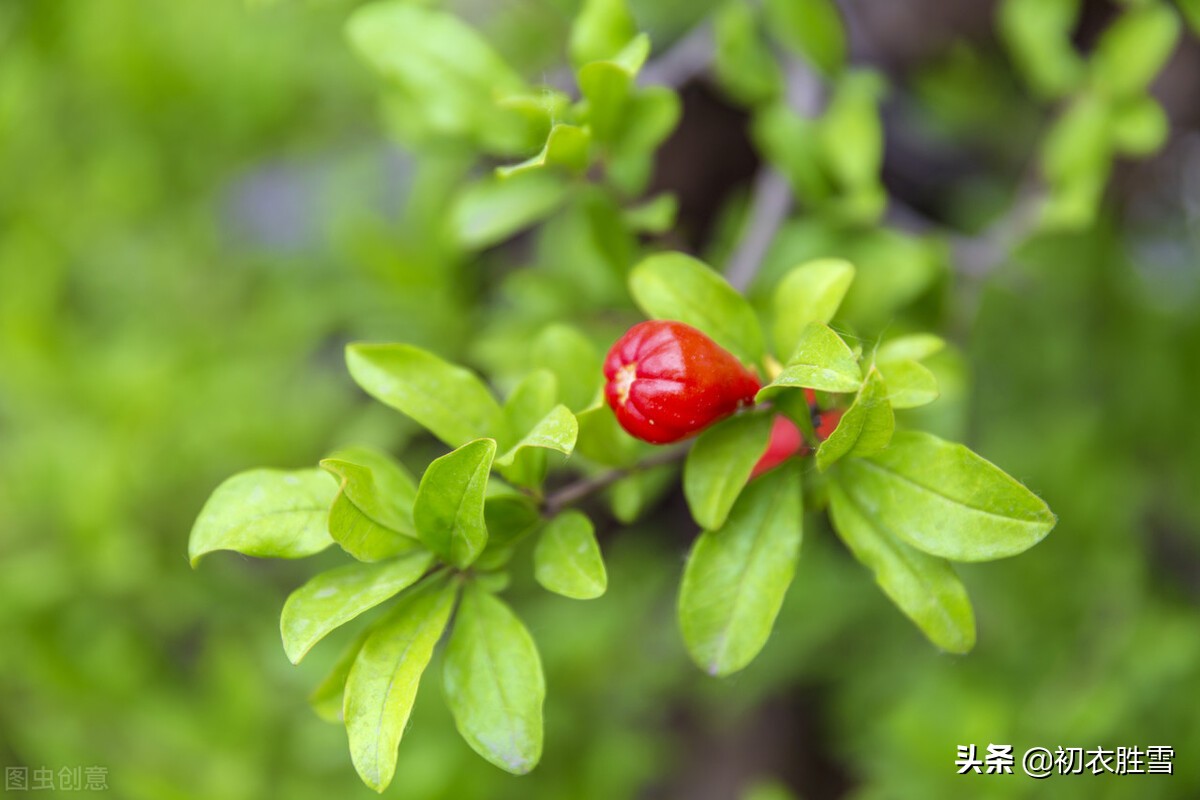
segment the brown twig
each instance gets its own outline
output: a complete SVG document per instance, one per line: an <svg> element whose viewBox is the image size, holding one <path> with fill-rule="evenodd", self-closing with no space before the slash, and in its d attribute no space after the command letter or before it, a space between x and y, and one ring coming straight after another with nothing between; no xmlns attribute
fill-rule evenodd
<svg viewBox="0 0 1200 800"><path fill-rule="evenodd" d="M658 453L631 467L625 468L616 468L572 482L546 496L543 506L543 515L549 518L555 516L568 506L606 488L624 477L659 466L663 466L683 459L690 448L683 446Z"/></svg>

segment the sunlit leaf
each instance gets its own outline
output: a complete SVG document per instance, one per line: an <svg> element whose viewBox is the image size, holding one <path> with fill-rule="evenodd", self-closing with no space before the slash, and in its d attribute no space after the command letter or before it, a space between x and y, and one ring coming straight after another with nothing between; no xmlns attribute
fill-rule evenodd
<svg viewBox="0 0 1200 800"><path fill-rule="evenodd" d="M326 527L327 515L337 490L335 481L319 469L288 471L256 469L234 475L215 490L201 511L192 529L189 541L189 558L193 567L204 554L219 550L230 550L257 557L301 558L318 552L333 544Z"/></svg>
<svg viewBox="0 0 1200 800"><path fill-rule="evenodd" d="M683 638L694 661L711 675L724 676L744 668L759 653L769 637L786 592L794 576L802 535L802 496L799 465L793 462L761 476L744 489L722 529L704 532L697 540L687 562L680 593L678 611Z"/></svg>
<svg viewBox="0 0 1200 800"><path fill-rule="evenodd" d="M528 773L540 759L543 741L542 707L545 695L545 682L537 648L524 625L503 602L477 585L469 584L464 593L446 652L443 677L446 700L461 735L478 754L501 769L517 775Z"/></svg>

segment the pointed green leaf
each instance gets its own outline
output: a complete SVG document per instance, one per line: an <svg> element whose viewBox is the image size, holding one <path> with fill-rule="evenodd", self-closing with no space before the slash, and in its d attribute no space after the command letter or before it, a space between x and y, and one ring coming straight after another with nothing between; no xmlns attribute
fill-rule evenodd
<svg viewBox="0 0 1200 800"><path fill-rule="evenodd" d="M449 446L457 447L470 440L486 437L501 437L506 434L502 410L484 383L473 373L412 345L400 344L350 344L346 351L347 364L352 377L369 394L385 404L402 412L427 429Z"/></svg>
<svg viewBox="0 0 1200 800"><path fill-rule="evenodd" d="M519 383L505 401L504 410L510 438L497 444L503 449L513 448L504 464L500 466L500 472L509 482L532 489L540 486L544 479L548 464L545 451L531 446L517 450L512 438L528 435L548 413L554 410L558 391L557 381L553 373L543 369L530 371Z"/></svg>
<svg viewBox="0 0 1200 800"><path fill-rule="evenodd" d="M869 372L853 404L843 415L835 429L817 450L816 459L818 468L823 471L842 458L848 456L865 456L881 451L891 441L895 425L894 414L888 399L888 389L877 370L873 367Z"/></svg>
<svg viewBox="0 0 1200 800"><path fill-rule="evenodd" d="M818 322L810 322L802 331L795 350L779 375L759 393L759 399L771 396L778 387L801 387L840 393L858 391L863 381L862 372L855 354L840 336L826 325Z"/></svg>
<svg viewBox="0 0 1200 800"><path fill-rule="evenodd" d="M877 583L902 612L908 616L933 643L944 650L955 653L966 653L973 647L975 640L974 614L965 589L947 560L919 551L900 540L889 530L886 520L868 506L858 504L841 487L838 481L831 481L829 487L831 516L836 531L858 560L873 571Z"/></svg>
<svg viewBox="0 0 1200 800"><path fill-rule="evenodd" d="M758 16L753 8L738 0L723 4L714 16L714 71L720 87L739 103L751 106L772 101L781 95L784 84L782 71L777 60L759 31Z"/></svg>
<svg viewBox="0 0 1200 800"><path fill-rule="evenodd" d="M483 249L503 242L524 229L548 217L562 206L570 187L563 176L542 170L526 170L504 177L493 176L469 185L458 196L452 206L449 219L450 230L459 244L468 249Z"/></svg>
<svg viewBox="0 0 1200 800"><path fill-rule="evenodd" d="M314 645L332 631L416 583L433 562L433 554L420 551L393 561L370 564L352 564L319 574L291 594L285 603L281 616L281 633L285 651L293 664L297 664Z"/></svg>
<svg viewBox="0 0 1200 800"><path fill-rule="evenodd" d="M1150 95L1141 95L1114 105L1110 119L1111 133L1114 149L1121 153L1137 157L1146 157L1155 153L1165 144L1170 134L1170 121L1163 107Z"/></svg>
<svg viewBox="0 0 1200 800"><path fill-rule="evenodd" d="M784 101L778 101L756 111L751 121L751 135L756 146L766 160L780 171L787 179L798 198L810 205L817 206L826 202L834 189L821 152L821 129L818 120L800 117ZM780 357L786 356L786 351L780 351Z"/></svg>
<svg viewBox="0 0 1200 800"><path fill-rule="evenodd" d="M930 370L914 360L895 360L877 366L887 388L889 404L895 409L902 409L918 407L933 402L940 395L936 378Z"/></svg>
<svg viewBox="0 0 1200 800"><path fill-rule="evenodd" d="M343 721L344 690L349 673L371 630L367 629L361 632L343 651L331 669L310 694L308 698L309 705L320 718L328 722L339 723Z"/></svg>
<svg viewBox="0 0 1200 800"><path fill-rule="evenodd" d="M591 135L588 129L564 123L558 123L551 128L543 148L538 154L518 164L497 168L497 176L508 177L529 171L547 167L557 167L576 173L586 170L589 164Z"/></svg>
<svg viewBox="0 0 1200 800"><path fill-rule="evenodd" d="M785 45L827 75L835 74L843 67L846 57L846 35L836 3L832 0L767 0L765 7L769 30Z"/></svg>
<svg viewBox="0 0 1200 800"><path fill-rule="evenodd" d="M521 436L533 429L555 407L558 394L558 381L554 373L546 369L535 369L525 375L512 391L506 400L503 409L509 431L513 437Z"/></svg>
<svg viewBox="0 0 1200 800"><path fill-rule="evenodd" d="M802 493L799 465L794 462L761 476L743 491L722 529L702 533L689 556L680 592L678 613L683 636L692 658L711 675L724 676L744 668L759 653L767 641L786 592L793 579L802 536Z"/></svg>
<svg viewBox="0 0 1200 800"><path fill-rule="evenodd" d="M703 263L682 253L660 253L648 257L634 267L629 277L630 290L638 306L651 318L677 320L696 327L747 363L757 363L762 357L764 348L762 334L756 315L746 299L729 285L723 278Z"/></svg>
<svg viewBox="0 0 1200 800"><path fill-rule="evenodd" d="M663 86L651 86L635 93L630 99L627 115L614 148L614 161L609 167L620 169L616 161L628 155L650 155L674 130L680 118L682 109L681 102L677 93Z"/></svg>
<svg viewBox="0 0 1200 800"><path fill-rule="evenodd" d="M867 72L853 72L845 75L838 82L831 100L820 122L820 135L822 150L829 168L839 184L847 189L877 186L882 164L884 140L879 108L879 96L883 90L877 76Z"/></svg>
<svg viewBox="0 0 1200 800"><path fill-rule="evenodd" d="M855 276L855 269L849 262L839 259L818 259L793 268L780 281L773 295L774 339L777 354L785 358L794 353L808 324L815 322L827 325L836 313Z"/></svg>
<svg viewBox="0 0 1200 800"><path fill-rule="evenodd" d="M870 458L844 462L841 481L845 491L859 506L873 509L886 526L905 542L923 551L955 561L981 561L1013 556L1038 543L1053 527L1057 519L1044 502L1015 479L962 445L948 442L926 433L911 431L898 433L887 449Z"/></svg>
<svg viewBox="0 0 1200 800"><path fill-rule="evenodd" d="M378 561L409 552L419 547L412 517L412 506L415 500L416 486L403 467L383 454L366 448L355 448L342 451L320 462L321 467L340 480L340 488L329 514L329 532L333 539L347 552L360 561Z"/></svg>
<svg viewBox="0 0 1200 800"><path fill-rule="evenodd" d="M544 676L536 646L524 625L503 602L475 584L467 585L445 655L444 684L446 700L461 735L478 754L501 769L519 775L529 773L540 759L543 742L542 708L545 694Z"/></svg>
<svg viewBox="0 0 1200 800"><path fill-rule="evenodd" d="M506 490L505 492L487 497L485 503L485 519L488 530L488 541L489 549L494 546L507 546L524 536L540 523L541 517L538 507L527 494Z"/></svg>
<svg viewBox="0 0 1200 800"><path fill-rule="evenodd" d="M772 417L768 414L742 414L721 422L705 430L698 438L688 454L683 471L683 490L694 520L704 530L715 530L722 526L739 495L749 479L754 466L766 450L772 427Z"/></svg>
<svg viewBox="0 0 1200 800"><path fill-rule="evenodd" d="M587 64L577 74L581 94L586 102L586 118L596 142L609 144L615 141L621 130L634 86L634 79L630 71L610 61L600 61Z"/></svg>
<svg viewBox="0 0 1200 800"><path fill-rule="evenodd" d="M578 432L578 424L575 417L566 406L560 404L556 406L508 451L495 460L500 467L510 465L520 450L526 448L538 448L554 450L569 456L573 450Z"/></svg>
<svg viewBox="0 0 1200 800"><path fill-rule="evenodd" d="M624 0L586 0L572 25L569 43L570 60L577 68L589 62L614 58L637 34L636 23Z"/></svg>
<svg viewBox="0 0 1200 800"><path fill-rule="evenodd" d="M1084 63L1071 38L1078 24L1081 0L1004 0L999 7L997 28L1017 67L1034 90L1045 97L1061 97L1071 93L1078 87L1084 74Z"/></svg>
<svg viewBox="0 0 1200 800"><path fill-rule="evenodd" d="M1175 11L1166 3L1154 3L1127 10L1103 32L1096 44L1090 65L1096 85L1103 91L1118 97L1130 97L1146 90L1172 53L1180 34L1180 20Z"/></svg>
<svg viewBox="0 0 1200 800"><path fill-rule="evenodd" d="M656 235L664 234L674 226L678 211L678 201L675 195L670 193L661 193L643 203L623 209L621 217L623 222L632 229L638 232Z"/></svg>
<svg viewBox="0 0 1200 800"><path fill-rule="evenodd" d="M346 682L343 713L348 735L352 760L362 780L376 791L382 792L393 779L398 747L412 709L421 677L446 626L453 608L457 585L439 574L400 599L387 619L370 633L354 663Z"/></svg>
<svg viewBox="0 0 1200 800"><path fill-rule="evenodd" d="M569 510L558 515L545 526L534 552L535 579L547 590L572 599L593 599L603 595L607 586L607 574L591 521L579 511Z"/></svg>
<svg viewBox="0 0 1200 800"><path fill-rule="evenodd" d="M910 360L919 362L940 352L945 348L945 341L939 337L931 334L913 334L886 341L880 344L875 353L874 359L877 364L881 365L895 361Z"/></svg>
<svg viewBox="0 0 1200 800"><path fill-rule="evenodd" d="M612 514L621 523L627 525L631 524L639 519L671 490L678 486L678 467L672 463L666 465L637 470L615 482L609 491Z"/></svg>
<svg viewBox="0 0 1200 800"><path fill-rule="evenodd" d="M495 97L522 91L525 82L496 52L483 37L453 14L409 2L376 2L363 5L351 15L346 27L348 39L362 58L388 81L389 99L397 109L401 129L417 135L420 141L465 140L487 149L509 152L521 139L519 127L514 129L515 118L509 116L495 103Z"/></svg>
<svg viewBox="0 0 1200 800"><path fill-rule="evenodd" d="M422 476L414 508L414 519L422 542L438 556L460 568L467 568L483 550L487 543L487 531L484 515L484 497L497 443L492 439L480 439L466 444L454 451L433 461Z"/></svg>
<svg viewBox="0 0 1200 800"><path fill-rule="evenodd" d="M198 516L189 537L189 558L193 567L204 554L219 550L230 550L257 557L300 558L317 553L333 543L326 528L326 520L336 492L336 484L329 476L317 469L290 471L255 469L232 476L215 489Z"/></svg>
<svg viewBox="0 0 1200 800"><path fill-rule="evenodd" d="M629 467L638 462L651 446L639 441L631 436L621 428L608 404L603 402L598 405L580 412L578 416L579 432L575 450L588 459L604 466Z"/></svg>
<svg viewBox="0 0 1200 800"><path fill-rule="evenodd" d="M532 359L534 364L548 369L556 375L562 401L573 411L579 411L591 405L596 399L603 380L602 357L590 340L582 333L569 325L557 323L548 326L539 333L532 345Z"/></svg>

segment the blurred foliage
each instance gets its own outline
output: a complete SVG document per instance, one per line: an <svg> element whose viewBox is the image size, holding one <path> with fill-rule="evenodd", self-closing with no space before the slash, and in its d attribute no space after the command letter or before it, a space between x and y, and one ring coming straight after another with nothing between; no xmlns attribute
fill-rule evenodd
<svg viewBox="0 0 1200 800"><path fill-rule="evenodd" d="M395 450L414 433L399 416L365 402L344 372L340 346L352 338L409 341L489 369L504 384L567 336L546 327L565 318L601 346L636 318L620 275L640 243L612 220L632 213L583 188L535 233L470 260L448 225L472 165L454 146L415 155L390 143L370 77L339 32L354 2L277 2L248 8L238 0L111 0L103 3L8 2L0 6L0 602L0 761L5 766L105 765L116 798L372 797L346 762L344 731L315 717L303 699L339 655L332 641L292 668L279 646L275 609L318 565L216 556L194 573L184 557L188 529L204 498L223 476L257 464L302 467L351 440ZM528 778L510 778L472 755L434 690L420 697L388 796L403 798L589 798L783 796L782 780L804 797L906 798L961 795L953 764L955 745L1175 746L1176 776L971 777L971 797L1187 798L1200 795L1200 732L1190 700L1200 682L1200 430L1191 407L1200 387L1200 238L1178 203L1135 224L1100 193L1115 155L1153 151L1166 134L1145 86L1183 30L1157 3L1130 3L1090 63L1070 43L1079 3L1006 2L996 25L1007 49L962 41L901 79L923 136L968 150L981 166L938 191L948 221L972 229L1011 197L1013 171L1030 157L1038 128L1053 124L1042 164L1071 228L1028 241L983 284L955 277L947 238L871 226L883 212L875 170L855 171L887 150L870 114L839 130L838 108L886 102L874 74L842 68L845 44L790 25L788 3L766 3L770 27L730 3L634 2L638 25L667 43L716 7L717 87L753 113L750 131L813 213L791 218L777 236L749 296L766 311L774 281L800 259L847 257L861 276L845 302L860 336L932 326L959 345L931 360L944 394L932 407L900 413L972 445L1042 494L1061 518L1057 530L1030 556L961 572L978 608L979 646L965 659L937 654L896 612L829 532L811 524L797 578L763 657L731 682L709 680L688 663L673 616L680 560L693 534L677 497L662 498L662 477L614 488L614 514L647 520L615 537L602 528L609 593L585 607L534 593L532 574L516 573L512 593L541 649L550 689L544 764ZM506 61L534 83L564 62L573 2L459 3ZM776 105L782 84L728 64L760 64L766 26L785 49L840 77L827 116L799 120ZM722 264L746 206L728 197L704 249ZM815 141L813 164L771 142ZM1058 117L1026 95L1065 102ZM413 440L413 459L435 452L427 439ZM1196 3L1180 2L1194 26Z"/></svg>

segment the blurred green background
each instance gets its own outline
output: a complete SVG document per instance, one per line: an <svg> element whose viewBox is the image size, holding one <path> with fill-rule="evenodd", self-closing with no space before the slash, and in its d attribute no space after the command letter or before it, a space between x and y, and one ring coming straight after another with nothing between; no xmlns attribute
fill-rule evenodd
<svg viewBox="0 0 1200 800"><path fill-rule="evenodd" d="M352 440L400 448L414 433L400 416L369 404L344 373L340 348L351 338L411 341L500 374L530 315L547 322L572 309L572 240L562 232L468 259L431 232L467 165L453 153L413 155L389 142L378 119L374 78L353 57L339 32L351 1L246 5L239 0L0 2L0 766L106 766L110 795L124 799L373 797L352 771L342 730L317 719L304 699L337 653L331 644L293 668L280 649L276 616L288 592L338 555L284 564L219 553L192 572L185 557L189 526L210 490L228 474L257 465L301 467ZM805 798L1055 797L1192 798L1200 796L1200 340L1200 53L1193 38L1182 44L1155 89L1175 124L1169 146L1151 162L1118 165L1105 214L1089 230L1028 241L987 276L957 275L941 239L843 239L802 218L783 230L762 274L810 255L845 254L886 273L896 258L930 263L910 316L947 334L961 349L942 368L947 395L926 422L964 441L1042 494L1061 519L1049 539L1022 557L961 570L978 612L979 645L967 658L939 655L878 591L820 522L807 531L801 568L769 647L743 675L718 683L688 663L674 622L674 596L691 531L679 497L667 497L645 524L601 530L611 578L608 596L586 606L534 591L520 575L512 595L544 653L548 682L546 756L533 776L513 779L476 758L456 735L434 680L422 694L389 798L736 798L766 780ZM852 3L856 49L904 91L887 112L887 188L934 219L969 233L1006 201L1047 111L1024 94L992 30L995 4ZM741 114L703 76L682 87L685 121L662 155L656 186L683 193L682 225L694 247L720 253L723 221L741 204L754 167ZM955 747L1173 745L1175 776L955 776ZM564 0L509 0L455 5L534 81L557 70L575 3ZM715 4L651 0L632 5L657 42L678 38ZM1083 35L1113 7L1087 2ZM512 269L537 263L542 281Z"/></svg>

